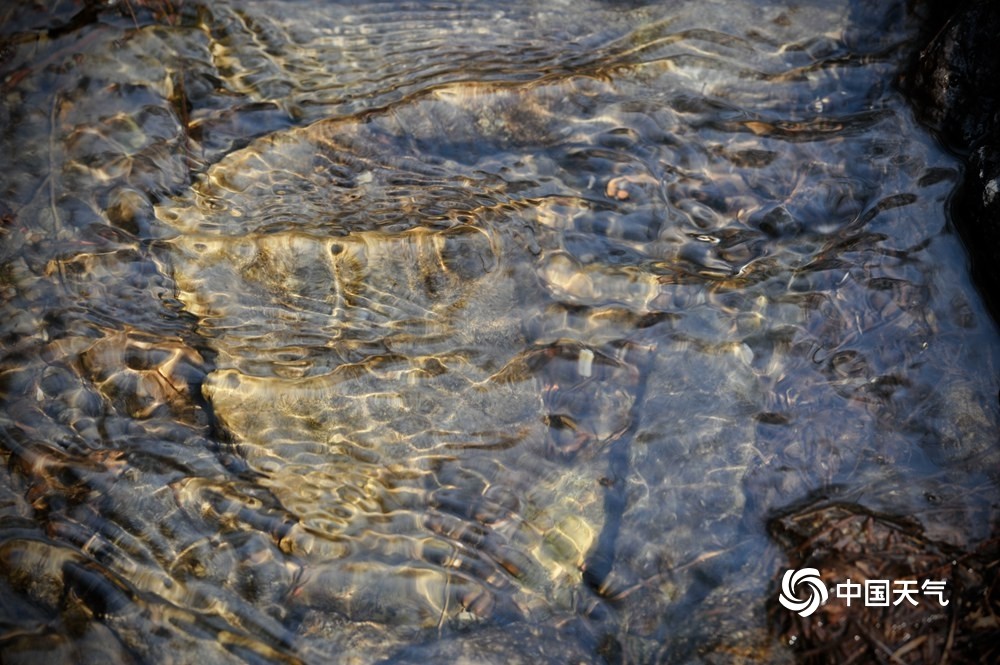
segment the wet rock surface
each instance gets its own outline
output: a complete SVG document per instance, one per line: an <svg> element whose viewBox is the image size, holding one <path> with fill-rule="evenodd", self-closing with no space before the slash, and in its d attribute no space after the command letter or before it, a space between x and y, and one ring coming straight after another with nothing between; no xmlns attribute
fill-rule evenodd
<svg viewBox="0 0 1000 665"><path fill-rule="evenodd" d="M921 118L938 133L950 148L965 156L966 164L964 179L952 202L952 219L966 243L971 259L973 274L996 318L1000 315L1000 283L995 266L1000 256L1000 203L996 197L1000 187L1000 81L1000 61L995 50L995 36L1000 30L1000 10L994 2L971 1L953 6L942 3L933 4L931 27L941 26L920 53L906 79L905 85Z"/></svg>

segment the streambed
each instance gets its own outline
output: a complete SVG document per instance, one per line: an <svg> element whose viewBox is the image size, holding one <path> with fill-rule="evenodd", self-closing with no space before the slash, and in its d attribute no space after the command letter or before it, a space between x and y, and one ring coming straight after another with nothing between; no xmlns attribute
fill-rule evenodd
<svg viewBox="0 0 1000 665"><path fill-rule="evenodd" d="M944 212L961 170L914 120L893 82L914 46L920 18L903 3L660 3L372 4L346 6L272 2L226 3L5 9L2 360L0 541L3 662L102 660L110 662L406 662L465 658L472 662L676 662L733 656L770 663L802 654L773 607L782 572L805 561L797 544L827 532L796 517L800 506L838 504L835 515L906 516L927 543L968 553L989 541L997 518L997 336L965 272L964 255ZM929 619L927 631L947 631L948 621Z"/></svg>

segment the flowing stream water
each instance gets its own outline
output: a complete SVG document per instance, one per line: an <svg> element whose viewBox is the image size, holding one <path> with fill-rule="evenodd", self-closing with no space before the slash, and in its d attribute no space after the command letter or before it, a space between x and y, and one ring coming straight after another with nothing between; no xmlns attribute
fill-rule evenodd
<svg viewBox="0 0 1000 665"><path fill-rule="evenodd" d="M772 611L782 572L799 562L773 525L816 539L795 508L835 502L840 513L904 517L930 542L968 553L997 533L999 337L967 275L965 255L944 211L961 169L915 121L895 83L920 33L920 13L907 2L373 2L134 0L104 5L24 2L0 11L0 216L0 662L392 663L397 662L788 662L798 653Z"/></svg>

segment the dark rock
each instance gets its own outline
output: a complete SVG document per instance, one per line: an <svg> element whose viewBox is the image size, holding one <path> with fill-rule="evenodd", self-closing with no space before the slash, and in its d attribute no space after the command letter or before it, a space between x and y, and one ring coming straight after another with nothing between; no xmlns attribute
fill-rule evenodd
<svg viewBox="0 0 1000 665"><path fill-rule="evenodd" d="M932 37L902 81L919 118L936 132L947 147L966 158L966 179L953 198L951 211L953 221L963 238L970 255L973 275L995 318L1000 321L1000 272L994 268L1000 261L1000 147L1000 52L994 44L1000 31L1000 4L990 0L971 0L957 5L941 1L929 5L928 32Z"/></svg>
<svg viewBox="0 0 1000 665"><path fill-rule="evenodd" d="M956 6L960 9L949 17L943 15L948 5L942 2L934 4L928 20L930 29L938 28L928 44L921 52L905 84L921 119L938 133L952 150L965 154L984 139L995 137L1000 123L1000 52L996 49L995 41L1000 31L1000 4L987 0L973 0Z"/></svg>
<svg viewBox="0 0 1000 665"><path fill-rule="evenodd" d="M966 243L971 262L972 273L986 302L991 309L995 320L1000 321L1000 241L1000 133L995 133L982 142L967 159L965 180L953 199L951 209L953 219Z"/></svg>

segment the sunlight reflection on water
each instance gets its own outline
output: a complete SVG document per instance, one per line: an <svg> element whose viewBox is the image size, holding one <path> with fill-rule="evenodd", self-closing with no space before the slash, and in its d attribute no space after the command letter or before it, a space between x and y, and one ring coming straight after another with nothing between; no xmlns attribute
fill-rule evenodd
<svg viewBox="0 0 1000 665"><path fill-rule="evenodd" d="M737 653L764 663L785 658L788 636L766 614L777 583L804 541L829 539L825 519L899 528L888 516L906 516L933 547L970 552L990 536L997 502L997 336L966 274L964 254L944 215L960 169L914 121L892 81L913 47L918 22L903 3L702 3L587 3L421 3L316 6L310 2L145 3L38 14L29 6L4 11L2 298L0 545L0 643L12 659L143 661L405 662L466 657L540 662L681 661L702 654ZM837 508L794 511L823 499Z"/></svg>

